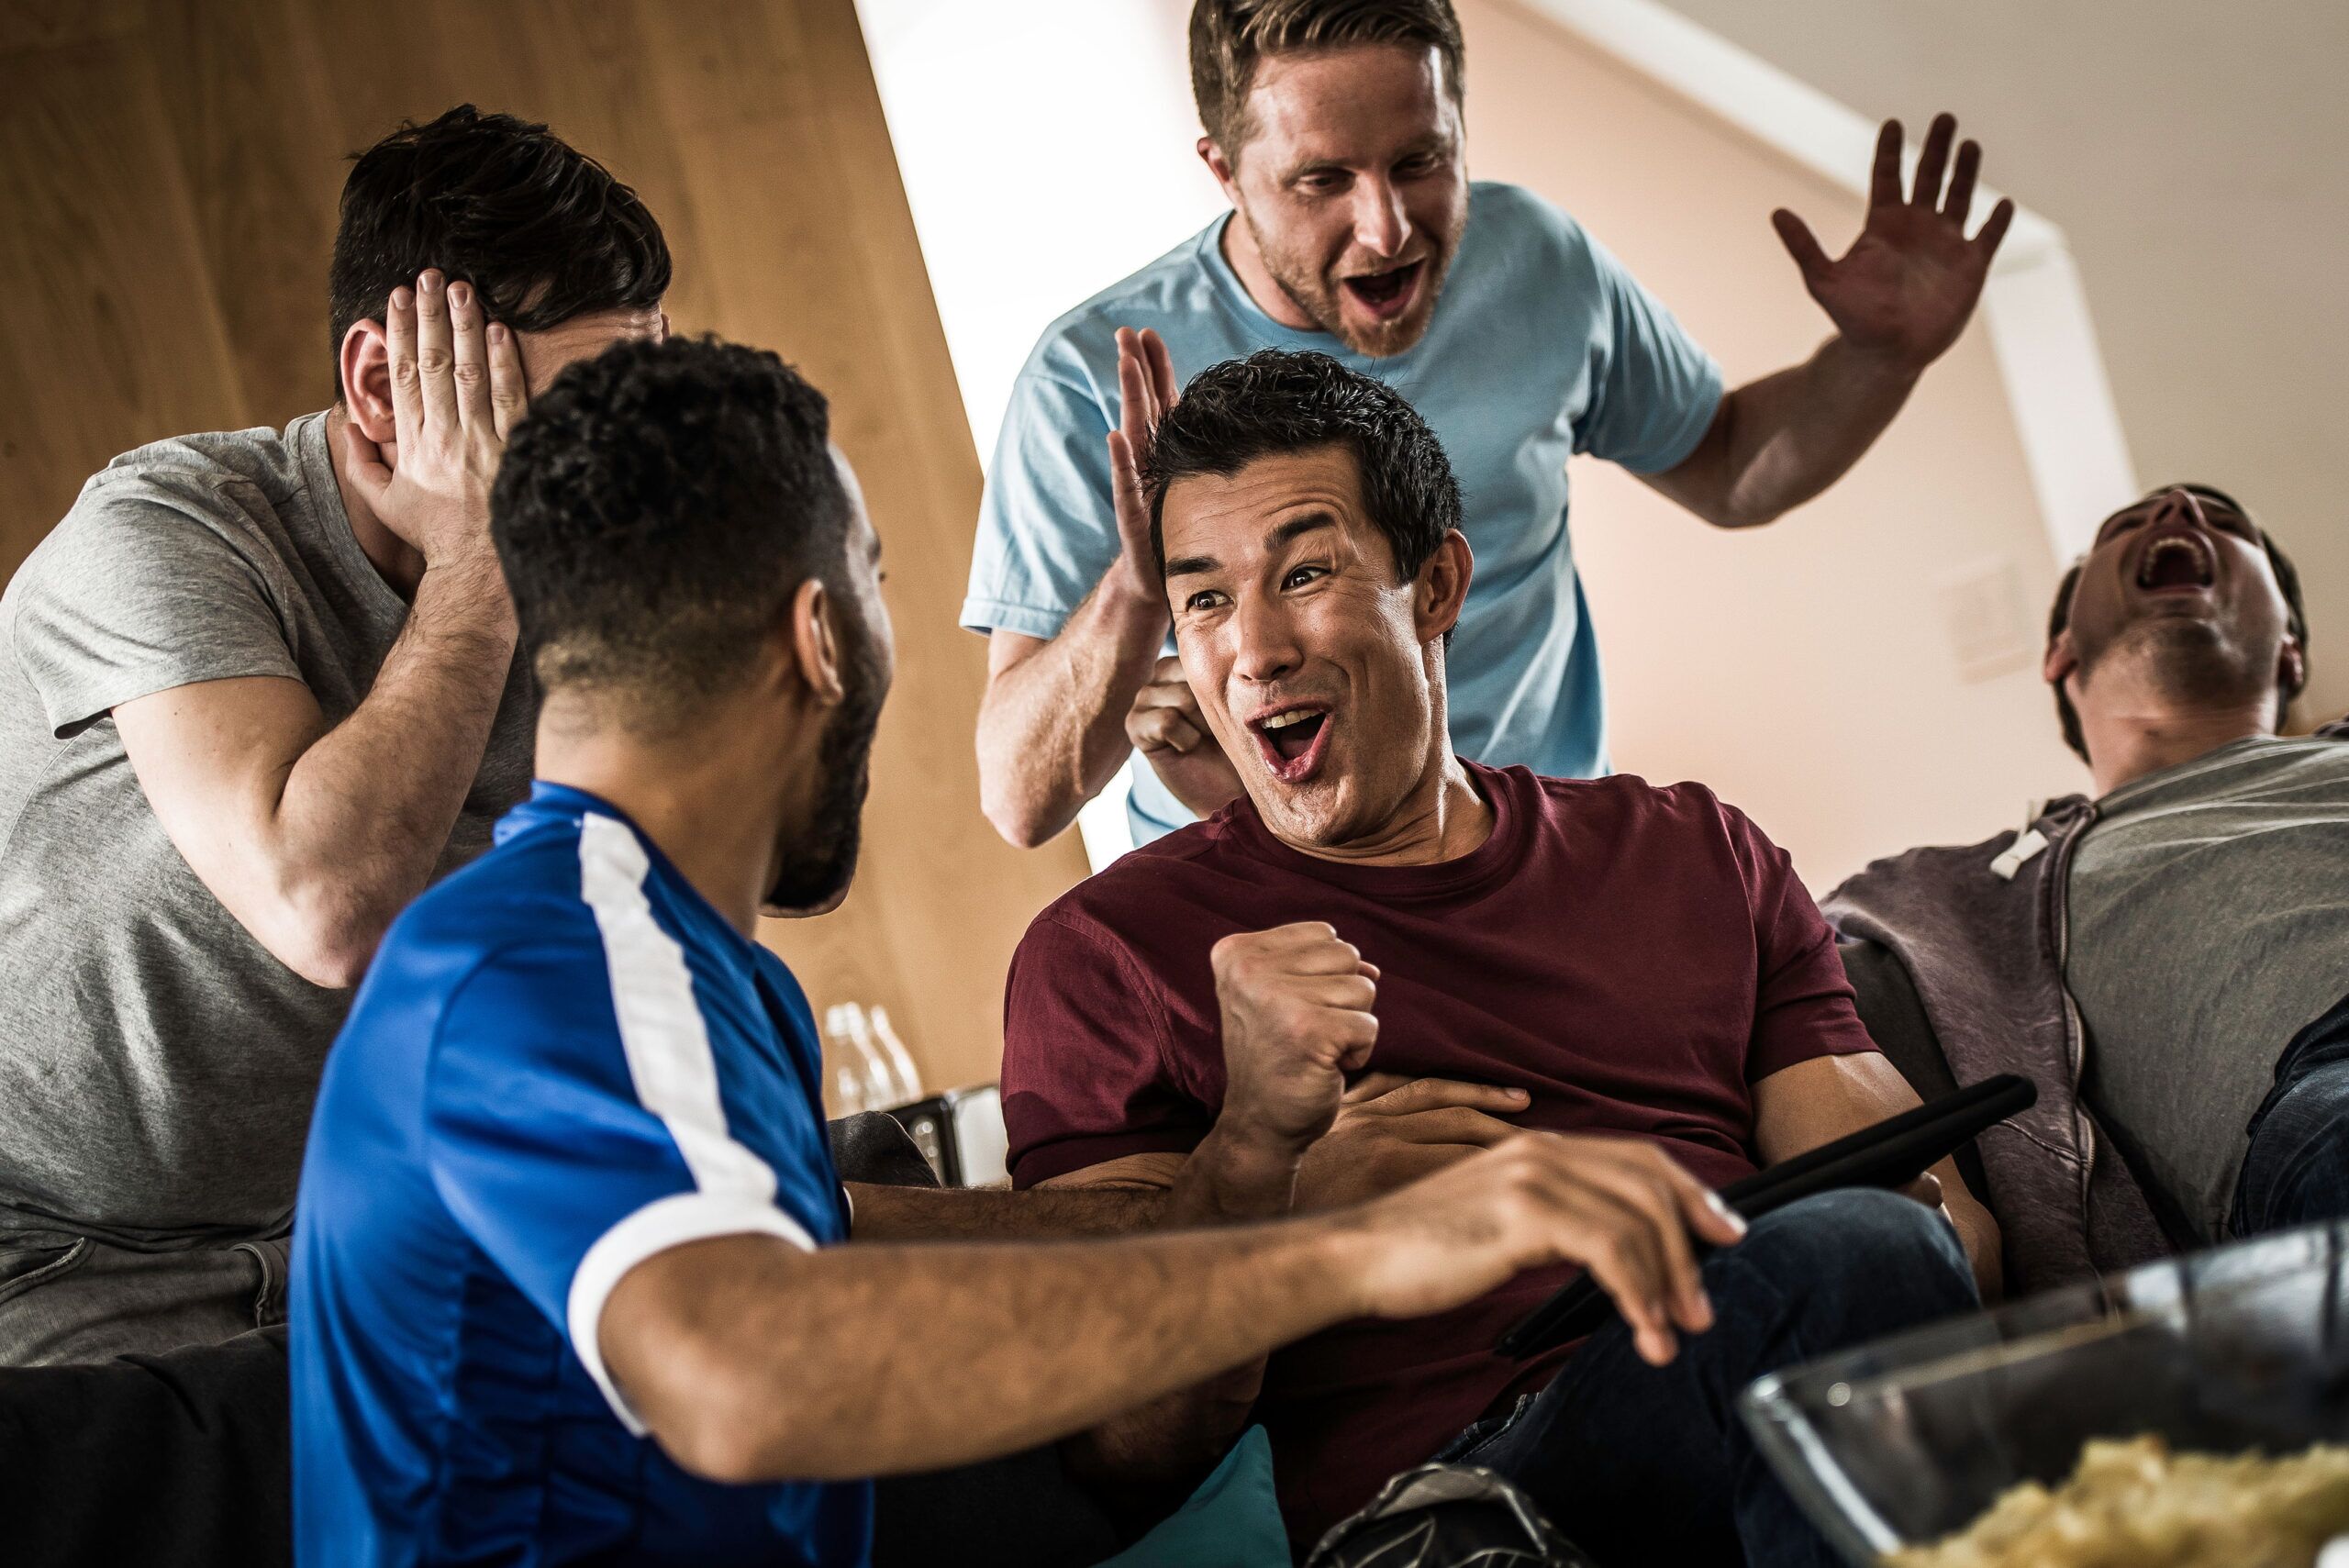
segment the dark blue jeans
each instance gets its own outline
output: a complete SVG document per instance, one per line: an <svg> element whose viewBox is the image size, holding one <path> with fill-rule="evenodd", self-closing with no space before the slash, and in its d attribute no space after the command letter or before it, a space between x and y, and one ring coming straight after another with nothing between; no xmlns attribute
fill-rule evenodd
<svg viewBox="0 0 2349 1568"><path fill-rule="evenodd" d="M1735 1410L1739 1395L1763 1374L1978 1306L1972 1273L1954 1232L1935 1211L1887 1191L1858 1190L1821 1194L1757 1219L1744 1240L1703 1263L1703 1282L1715 1307L1716 1326L1703 1336L1683 1337L1679 1356L1662 1369L1641 1361L1620 1319L1589 1339L1547 1387L1508 1414L1473 1426L1441 1458L1493 1468L1526 1490L1564 1533L1608 1568L1703 1568L1743 1562L1750 1568L1830 1568L1838 1559L1771 1474Z"/></svg>
<svg viewBox="0 0 2349 1568"><path fill-rule="evenodd" d="M2277 1063L2275 1086L2249 1122L2250 1145L2240 1172L2229 1228L2234 1236L2247 1236L2321 1220L2349 1218L2349 997L2294 1036Z"/></svg>

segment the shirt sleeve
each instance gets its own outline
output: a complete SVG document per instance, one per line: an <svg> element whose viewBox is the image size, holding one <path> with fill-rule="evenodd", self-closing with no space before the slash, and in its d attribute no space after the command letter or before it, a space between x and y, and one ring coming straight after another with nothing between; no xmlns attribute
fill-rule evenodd
<svg viewBox="0 0 2349 1568"><path fill-rule="evenodd" d="M1753 1025L1747 1055L1746 1078L1750 1084L1815 1057L1875 1052L1877 1049L1861 1021L1832 931L1795 872L1789 857L1739 811L1723 804L1720 809L1743 880L1753 919L1757 960L1757 979Z"/></svg>
<svg viewBox="0 0 2349 1568"><path fill-rule="evenodd" d="M822 1223L779 1207L774 1171L731 1136L706 1028L681 960L615 970L592 940L505 949L491 956L458 989L443 1013L427 1072L425 1122L429 1167L437 1193L459 1225L560 1332L631 1433L645 1430L604 1368L597 1337L602 1309L613 1287L635 1265L671 1247L722 1235L763 1233L812 1251ZM622 1040L621 990L629 989L629 1040Z"/></svg>
<svg viewBox="0 0 2349 1568"><path fill-rule="evenodd" d="M1671 312L1642 285L1609 250L1577 229L1598 306L1592 340L1594 358L1591 402L1575 429L1575 450L1608 459L1635 473L1659 473L1675 466L1691 453L1712 422L1722 397L1722 377L1717 362L1689 338Z"/></svg>
<svg viewBox="0 0 2349 1568"><path fill-rule="evenodd" d="M1119 548L1106 444L1110 415L1083 385L1032 364L1016 381L985 483L962 624L974 631L1007 630L1041 639L1052 638L1115 562Z"/></svg>
<svg viewBox="0 0 2349 1568"><path fill-rule="evenodd" d="M119 481L91 486L28 564L9 629L14 653L39 696L54 735L66 740L121 703L185 684L243 676L302 677L262 565L231 540L242 530L236 503L223 495L213 516L195 499Z"/></svg>
<svg viewBox="0 0 2349 1568"><path fill-rule="evenodd" d="M1165 1065L1168 1028L1157 986L1113 936L1089 922L1049 911L1036 920L1014 954L1008 984L1002 1091L1012 1181L1020 1189L1114 1159L1144 1152L1189 1152L1212 1126L1212 1113L1177 1084Z"/></svg>

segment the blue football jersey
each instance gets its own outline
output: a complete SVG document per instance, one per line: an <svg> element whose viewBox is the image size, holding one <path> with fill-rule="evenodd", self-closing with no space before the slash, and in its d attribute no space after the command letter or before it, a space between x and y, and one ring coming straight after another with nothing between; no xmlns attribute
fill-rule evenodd
<svg viewBox="0 0 2349 1568"><path fill-rule="evenodd" d="M845 1241L849 1224L822 1123L819 1048L807 999L781 961L734 929L617 809L581 791L543 784L500 823L494 850L422 895L390 929L328 1059L309 1135L297 1207L290 1303L296 1558L303 1564L662 1562L856 1565L867 1557L872 1496L867 1484L726 1486L688 1475L652 1442L602 1365L596 1332L604 1301L628 1269L664 1248L720 1235L760 1232L808 1250Z"/></svg>

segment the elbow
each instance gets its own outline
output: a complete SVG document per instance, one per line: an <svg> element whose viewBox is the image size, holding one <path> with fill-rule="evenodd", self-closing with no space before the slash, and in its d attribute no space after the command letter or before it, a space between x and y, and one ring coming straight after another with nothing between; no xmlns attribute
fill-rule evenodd
<svg viewBox="0 0 2349 1568"><path fill-rule="evenodd" d="M1068 817L1052 813L1037 797L1031 782L1019 777L1016 769L999 758L990 757L983 747L980 757L980 803L983 815L1003 839L1017 849L1033 849L1043 845L1067 826Z"/></svg>
<svg viewBox="0 0 2349 1568"><path fill-rule="evenodd" d="M767 1445L759 1440L759 1433L733 1415L723 1399L708 1402L696 1414L666 1429L655 1428L653 1434L673 1461L686 1472L707 1481L724 1485L751 1485L779 1478Z"/></svg>
<svg viewBox="0 0 2349 1568"><path fill-rule="evenodd" d="M388 922L350 896L347 889L328 884L283 890L267 929L253 932L273 955L307 983L328 989L350 989L362 979Z"/></svg>
<svg viewBox="0 0 2349 1568"><path fill-rule="evenodd" d="M983 797L982 809L987 819L1004 840L1016 848L1024 850L1038 848L1056 835L1061 828L1039 812L1022 804Z"/></svg>

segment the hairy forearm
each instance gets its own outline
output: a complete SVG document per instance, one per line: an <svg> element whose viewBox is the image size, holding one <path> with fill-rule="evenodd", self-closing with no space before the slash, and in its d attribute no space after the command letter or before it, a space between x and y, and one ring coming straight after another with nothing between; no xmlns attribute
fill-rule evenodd
<svg viewBox="0 0 2349 1568"><path fill-rule="evenodd" d="M485 559L426 571L407 620L358 708L305 750L287 773L272 823L281 883L311 889L314 922L336 930L362 964L393 916L423 887L441 852L478 771L510 669L517 637L511 604L494 561Z"/></svg>
<svg viewBox="0 0 2349 1568"><path fill-rule="evenodd" d="M1170 620L1163 601L1126 586L1113 573L1072 614L1059 634L1017 662L992 672L979 717L977 742L983 812L1005 838L1023 848L1040 844L1066 828L1083 806L1107 784L1130 749L1124 731L1125 716L1152 672Z"/></svg>
<svg viewBox="0 0 2349 1568"><path fill-rule="evenodd" d="M674 1272L653 1280L659 1258L625 1278L605 1312L604 1351L639 1412L674 1457L695 1471L728 1481L845 1478L948 1467L1058 1438L1352 1314L1343 1230L1330 1222L1312 1221L1232 1230L1149 1236L1107 1244L850 1246L807 1254L754 1238L694 1244L670 1254L672 1271L695 1249L730 1248L716 1278ZM626 1325L646 1309L629 1292L664 1292L660 1336L632 1336Z"/></svg>
<svg viewBox="0 0 2349 1568"><path fill-rule="evenodd" d="M1148 1493L1156 1486L1185 1486L1211 1465L1232 1437L1242 1429L1262 1385L1264 1362L1257 1358L1121 1413L1072 1439L1064 1451L1072 1472L1099 1488ZM1187 1158L1165 1200L1162 1223L1169 1227L1215 1225L1279 1218L1291 1211L1301 1160L1219 1123Z"/></svg>
<svg viewBox="0 0 2349 1568"><path fill-rule="evenodd" d="M1707 439L1706 461L1687 475L1690 495L1662 486L1716 525L1735 528L1765 523L1822 493L1852 468L1896 417L1918 380L1918 371L1854 349L1840 336L1828 340L1809 361L1742 386L1727 395L1719 428Z"/></svg>
<svg viewBox="0 0 2349 1568"><path fill-rule="evenodd" d="M1075 1239L1126 1235L1158 1228L1167 1208L1168 1192L1141 1186L1057 1189L1022 1192L848 1184L853 1215L853 1240L859 1243L919 1240L989 1240Z"/></svg>

